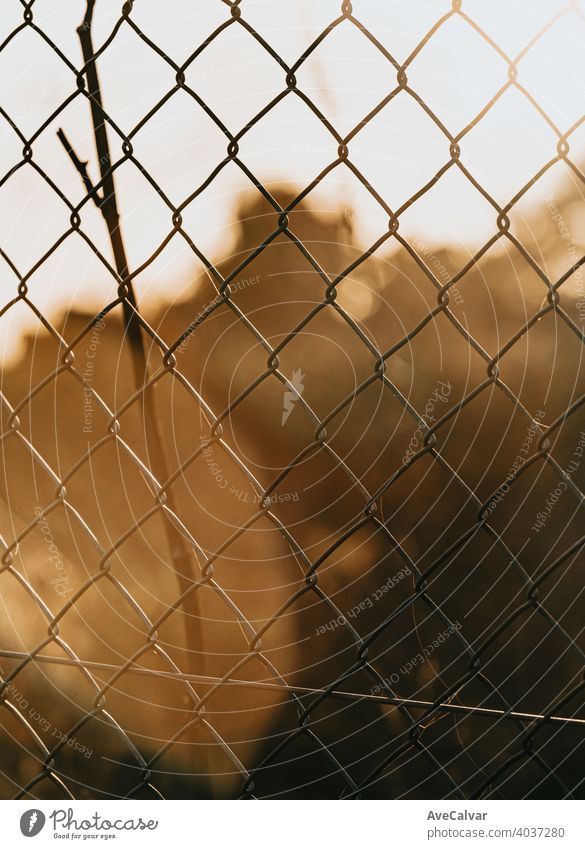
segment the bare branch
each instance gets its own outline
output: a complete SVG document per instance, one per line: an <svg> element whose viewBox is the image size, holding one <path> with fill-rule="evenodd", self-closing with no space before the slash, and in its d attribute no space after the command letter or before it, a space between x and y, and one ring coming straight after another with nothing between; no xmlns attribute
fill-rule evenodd
<svg viewBox="0 0 585 849"><path fill-rule="evenodd" d="M85 64L83 69L87 79L94 133L102 186L101 209L108 229L117 270L122 283L124 317L128 338L134 352L134 366L135 376L138 386L145 379L146 357L136 309L137 304L132 282L129 278L127 258L119 224L119 218L111 156L105 120L105 112L102 104L101 93L91 30L95 0L87 0L84 18L77 30Z"/></svg>
<svg viewBox="0 0 585 849"><path fill-rule="evenodd" d="M88 161L84 161L80 160L70 143L64 131L60 128L57 133L58 137L72 161L81 178L88 193L93 199L97 207L100 208L103 206L104 200L98 193L94 187L87 171Z"/></svg>
<svg viewBox="0 0 585 849"><path fill-rule="evenodd" d="M63 131L59 129L58 136L79 174L87 190L101 211L108 230L122 295L126 332L131 348L136 389L141 390L142 412L147 449L150 453L153 470L158 480L164 485L170 476L158 419L155 398L156 385L149 385L147 361L136 299L128 268L128 263L120 223L112 164L91 31L95 0L87 0L84 18L77 30L85 63L83 71L87 79L95 143L99 162L102 190L101 197L93 185L87 171L87 163L79 159ZM190 674L205 672L204 646L198 595L194 588L196 568L192 550L178 529L169 521L164 522L170 560L173 566L183 606L185 625L185 639ZM176 513L172 491L166 491L166 504L172 512Z"/></svg>

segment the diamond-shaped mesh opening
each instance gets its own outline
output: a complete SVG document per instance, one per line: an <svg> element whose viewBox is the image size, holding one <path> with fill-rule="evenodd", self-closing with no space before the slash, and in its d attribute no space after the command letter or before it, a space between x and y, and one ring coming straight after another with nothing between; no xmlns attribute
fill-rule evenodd
<svg viewBox="0 0 585 849"><path fill-rule="evenodd" d="M585 234L582 216L583 183L573 174L568 172L564 163L559 163L552 168L543 179L536 182L526 193L521 202L516 205L510 215L512 224L511 231L519 240L534 262L540 267L553 283L577 264L585 252ZM564 288L563 294L575 297L577 278Z"/></svg>
<svg viewBox="0 0 585 849"><path fill-rule="evenodd" d="M481 258L457 284L457 290L462 302L460 312L463 316L462 322L467 330L492 357L537 314L547 294L547 286L540 275L526 260L524 254L508 243L500 242L486 252ZM452 302L454 311L457 307L457 298L452 296Z"/></svg>
<svg viewBox="0 0 585 849"><path fill-rule="evenodd" d="M13 79L15 75L13 68L19 69L17 73L20 80L20 85L6 87L3 96L2 107L26 138L30 137L39 127L75 90L75 81L70 71L55 52L38 33L27 27L4 45L0 58L0 73L3 79ZM31 65L22 63L22 55L33 57ZM52 82L43 85L43 80Z"/></svg>
<svg viewBox="0 0 585 849"><path fill-rule="evenodd" d="M449 144L443 133L413 98L402 92L391 100L359 134L350 149L352 159L368 181L374 185L392 209L397 209L432 179L439 170L449 159ZM354 152L354 147L358 147L358 152ZM385 177L380 181L382 173Z"/></svg>
<svg viewBox="0 0 585 849"><path fill-rule="evenodd" d="M450 131L457 132L464 128L487 105L507 79L506 63L493 47L459 16L454 16L445 22L419 53L408 71L409 83ZM438 67L442 68L440 77L433 71Z"/></svg>
<svg viewBox="0 0 585 849"><path fill-rule="evenodd" d="M494 186L497 194L502 192L501 185L505 182L509 200L532 179L546 163L553 158L558 137L552 129L522 93L514 87L506 91L489 111L462 140L462 161L481 184L485 178L488 186ZM520 142L526 132L530 132L531 142L529 150ZM490 157L485 156L487 149ZM502 127L506 128L502 134Z"/></svg>
<svg viewBox="0 0 585 849"><path fill-rule="evenodd" d="M165 193L170 200L178 205L184 200L190 186L194 191L207 177L220 160L216 150L223 147L225 135L186 90L179 90L157 109L156 113L142 125L133 137L137 157L141 164L158 184L165 187ZM161 151L159 142L161 132L172 137L185 139L184 145L167 151ZM167 93L162 91L161 98Z"/></svg>
<svg viewBox="0 0 585 849"><path fill-rule="evenodd" d="M9 178L0 191L0 200L3 194L6 200L2 205L4 209L2 225L7 240L21 248L12 251L11 259L23 273L29 272L67 229L67 207L42 177L28 165L24 165ZM27 198L27 203L20 209L20 215L16 216L10 210L9 199L14 197ZM34 237L26 239L32 226Z"/></svg>
<svg viewBox="0 0 585 849"><path fill-rule="evenodd" d="M578 91L580 72L580 63L578 46L585 32L585 22L580 14L574 9L568 9L566 14L560 17L542 36L539 42L537 51L529 51L519 65L519 80L560 129L564 131L582 117L578 103ZM568 96L560 103L555 91L559 84L559 74L554 56L563 55L564 76Z"/></svg>
<svg viewBox="0 0 585 849"><path fill-rule="evenodd" d="M554 418L560 414L583 394L584 365L581 346L578 339L568 326L553 313L549 312L535 324L531 332L523 336L501 360L500 367L503 379L521 401L527 402L530 396L531 402L541 409L544 403ZM562 383L559 377L562 369L563 376ZM546 334L547 342L543 341Z"/></svg>
<svg viewBox="0 0 585 849"><path fill-rule="evenodd" d="M400 231L407 237L413 235L428 245L429 240L421 234L432 234L431 244L449 244L462 251L469 250L472 245L482 245L497 232L497 213L489 201L477 191L464 174L455 166L451 166L444 175L400 215ZM468 238L462 239L462 232L469 234Z"/></svg>
<svg viewBox="0 0 585 849"><path fill-rule="evenodd" d="M191 63L186 72L186 83L206 102L212 102L215 113L232 132L238 132L255 115L276 97L285 88L283 70L275 60L253 36L236 23L217 35ZM246 56L244 61L231 61L229 55ZM229 79L230 86L225 85Z"/></svg>
<svg viewBox="0 0 585 849"><path fill-rule="evenodd" d="M104 89L109 91L108 102L108 115L123 132L127 132L144 117L173 86L175 82L173 68L153 51L130 27L124 26L119 30L119 34L101 55L100 68ZM126 72L120 76L118 70L122 63ZM113 137L113 146L116 150L118 139Z"/></svg>
<svg viewBox="0 0 585 849"><path fill-rule="evenodd" d="M329 33L325 39L303 63L299 72L299 87L342 135L354 128L382 99L393 84L392 66L388 64L384 57L358 29L347 22L343 22ZM337 81L335 95L323 84L321 67L326 67Z"/></svg>
<svg viewBox="0 0 585 849"><path fill-rule="evenodd" d="M289 94L266 113L261 120L247 130L240 143L241 158L253 172L265 171L267 156L271 160L270 172L262 178L270 177L281 190L294 191L300 185L307 185L337 158L338 143L335 138L303 100ZM339 167L334 173L335 180L342 181L345 175Z"/></svg>

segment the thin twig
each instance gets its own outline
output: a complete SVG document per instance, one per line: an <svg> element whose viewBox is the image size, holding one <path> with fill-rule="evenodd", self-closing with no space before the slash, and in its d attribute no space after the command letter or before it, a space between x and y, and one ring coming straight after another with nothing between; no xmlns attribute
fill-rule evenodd
<svg viewBox="0 0 585 849"><path fill-rule="evenodd" d="M59 128L57 135L81 177L89 196L92 197L97 207L101 209L104 203L104 197L99 195L92 183L87 170L88 162L80 160L71 145L64 131Z"/></svg>
<svg viewBox="0 0 585 849"><path fill-rule="evenodd" d="M87 0L85 16L77 32L79 37L85 64L84 71L87 78L96 149L99 163L102 189L100 195L94 186L87 171L87 163L78 157L63 130L59 130L58 136L90 195L101 212L107 227L120 283L119 292L123 302L125 328L131 351L136 388L142 388L142 410L146 440L156 478L163 483L170 477L158 420L155 399L155 386L148 386L148 368L137 303L132 283L129 277L128 263L121 228L109 144L92 39L91 28L95 0ZM184 600L183 605L186 649L190 674L205 673L205 659L203 635L197 591L191 591ZM165 520L165 527L170 556L181 596L195 583L196 566L192 551L179 531L173 524ZM176 512L172 492L166 491L167 505L171 511Z"/></svg>
<svg viewBox="0 0 585 849"><path fill-rule="evenodd" d="M84 69L87 79L94 134L102 186L102 196L100 206L109 234L116 265L121 281L121 290L124 294L123 303L125 324L129 342L136 352L134 359L136 382L144 380L144 372L146 361L143 342L137 315L137 304L132 282L129 278L127 258L120 228L118 207L108 138L97 67L94 57L93 39L91 30L95 0L87 0L85 16L77 31L85 64Z"/></svg>

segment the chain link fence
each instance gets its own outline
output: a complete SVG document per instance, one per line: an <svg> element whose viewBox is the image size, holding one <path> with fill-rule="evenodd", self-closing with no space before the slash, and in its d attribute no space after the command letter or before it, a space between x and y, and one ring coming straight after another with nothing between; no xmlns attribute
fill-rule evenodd
<svg viewBox="0 0 585 849"><path fill-rule="evenodd" d="M38 322L17 359L5 365L2 384L3 496L0 647L3 796L20 798L199 797L575 798L583 795L584 678L583 607L583 324L580 246L569 229L584 177L570 150L584 119L560 129L522 82L522 62L558 20L584 21L580 3L567 3L513 58L454 0L403 63L360 20L360 5L347 2L293 65L286 62L247 17L246 2L223 0L224 20L179 64L137 23L133 2L126 2L107 39L93 44L94 0L88 0L78 33L84 64L78 68L35 19L36 2L22 2L22 20L0 46L0 56L30 32L71 74L71 94L29 135L1 105L0 114L22 145L22 157L1 177L0 188L31 168L58 199L64 225L54 243L22 268L3 238L3 321L22 308ZM507 80L456 135L408 81L422 51L454 20L488 44L507 69ZM361 135L396 98L410 98L434 124L444 144L444 164L407 200L392 208L351 157ZM496 198L464 163L467 138L511 90L523 96L557 139L545 164L509 199ZM353 27L388 68L388 94L344 135L298 82L302 68L339 27ZM236 133L189 82L189 72L203 52L240 27L282 74L282 89ZM139 135L179 92L203 110L226 141L205 181L185 187L179 204L141 161ZM255 128L291 99L298 99L324 129L333 149L327 164L303 188L276 187L252 171L242 150ZM403 217L454 172L488 205L494 235L466 258L447 245L437 249L403 233ZM112 46L130 32L164 63L176 81L131 130L113 119L97 72ZM40 307L35 277L71 239L83 240L115 284L113 297L92 315L82 305L55 319ZM189 210L213 192L227 167L237 169L256 193L243 198L232 225L236 248L215 263L186 224ZM121 175L134 168L168 211L168 230L155 251L139 266L125 248ZM201 272L195 294L180 299L170 278L166 306L142 309L139 275L157 263L171 242L185 244ZM358 243L359 208L324 215L313 191L343 168L380 210L380 235L366 250ZM77 176L84 193L76 204L35 158L35 145L58 121L61 159ZM531 190L559 165L571 179L523 231L515 225L515 211ZM84 162L63 116L72 102L86 102L98 162ZM109 241L97 245L83 222L99 216ZM569 261L557 276L547 255L558 244ZM528 230L541 253L526 246Z"/></svg>

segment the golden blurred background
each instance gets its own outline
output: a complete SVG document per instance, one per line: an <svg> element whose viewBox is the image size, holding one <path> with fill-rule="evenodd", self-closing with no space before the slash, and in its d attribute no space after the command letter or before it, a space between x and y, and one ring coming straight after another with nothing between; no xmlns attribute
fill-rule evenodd
<svg viewBox="0 0 585 849"><path fill-rule="evenodd" d="M36 1L32 21L1 47L3 130L3 334L0 666L3 682L0 794L47 798L163 795L167 797L462 797L582 797L583 663L581 516L584 484L583 352L583 79L578 50L585 19L579 3L376 2L334 3L205 3L134 4L97 61L111 147L123 237L142 320L147 369L140 384L114 277L91 247L112 260L101 210L89 202L80 211L82 233L68 232L70 211L49 180L76 206L88 192L55 133L62 127L96 183L99 175L88 98L76 94L33 142L30 163L10 119L28 139L77 88L63 57L82 67L77 35L85 4ZM120 6L97 1L93 29L96 50L118 24ZM179 65L219 27L185 71L185 84L140 126L141 121L174 86L176 73L154 44ZM336 24L295 71L296 86L287 93L286 71L266 48L268 43L289 68L334 20ZM233 135L251 123L226 161L228 138L191 91ZM2 20L6 38L23 17L16 2ZM171 212L199 189L174 232ZM160 435L168 479L160 479ZM548 712L572 721L538 722ZM133 144L129 157L116 128Z"/></svg>

